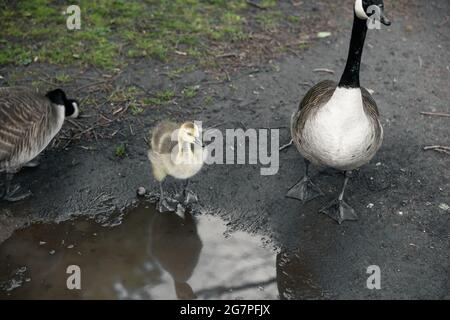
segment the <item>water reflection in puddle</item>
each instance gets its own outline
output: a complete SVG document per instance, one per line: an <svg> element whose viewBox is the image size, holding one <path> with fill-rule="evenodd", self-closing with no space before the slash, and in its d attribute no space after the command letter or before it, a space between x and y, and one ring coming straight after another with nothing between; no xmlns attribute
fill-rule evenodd
<svg viewBox="0 0 450 320"><path fill-rule="evenodd" d="M152 207L142 205L125 216L121 224L113 228L103 227L92 221L80 220L51 225L35 225L17 232L0 246L0 298L85 299L167 299L186 298L213 299L275 299L279 297L276 279L276 252L261 246L261 239L240 231L225 237L226 225L220 218L208 216L193 217L187 213L183 218L174 213L157 214ZM78 265L81 269L81 290L68 290L66 286L67 277L66 270L69 265Z"/></svg>

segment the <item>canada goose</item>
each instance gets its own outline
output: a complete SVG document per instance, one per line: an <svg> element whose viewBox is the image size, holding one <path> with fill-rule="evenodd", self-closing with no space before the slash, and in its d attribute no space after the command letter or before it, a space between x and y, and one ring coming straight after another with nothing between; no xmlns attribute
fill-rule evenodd
<svg viewBox="0 0 450 320"><path fill-rule="evenodd" d="M11 182L14 174L24 166L36 166L38 163L32 162L47 146L60 130L66 117L76 118L79 112L77 100L67 99L63 90L59 89L47 92L44 96L30 89L22 87L5 87L0 89L0 172L6 172L6 184L0 198L9 201L18 201L30 196L30 192L20 192L20 185L12 186Z"/></svg>
<svg viewBox="0 0 450 320"><path fill-rule="evenodd" d="M159 209L162 213L167 208L164 197L163 188L163 182L167 175L169 175L177 179L186 180L185 189L185 194L189 179L200 171L204 162L204 154L202 144L200 138L200 131L197 125L192 122L184 122L181 126L173 122L163 121L154 128L151 139L151 149L148 153L149 160L151 161L153 171L153 175L160 185L160 192Z"/></svg>
<svg viewBox="0 0 450 320"><path fill-rule="evenodd" d="M295 198L305 202L323 194L319 188L311 182L308 171L310 162L316 165L334 168L345 172L344 184L338 198L319 211L341 223L345 220L357 220L357 215L351 206L344 201L344 193L351 171L370 161L381 145L383 137L383 130L379 120L379 115L376 103L369 92L360 86L359 76L361 57L367 30L369 17L365 13L375 9L379 14L379 21L385 25L390 25L390 21L385 17L383 11L384 7L383 0L356 0L354 7L354 20L347 63L339 83L327 80L319 83L312 87L306 94L291 119L291 134L294 144L305 159L306 164L305 177L289 190L287 197Z"/></svg>

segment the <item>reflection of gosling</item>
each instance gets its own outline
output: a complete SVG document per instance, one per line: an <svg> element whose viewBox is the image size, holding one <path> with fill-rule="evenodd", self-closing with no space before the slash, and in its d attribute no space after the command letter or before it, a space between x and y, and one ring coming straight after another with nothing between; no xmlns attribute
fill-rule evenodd
<svg viewBox="0 0 450 320"><path fill-rule="evenodd" d="M174 282L175 291L178 299L195 299L196 295L188 282L192 276L198 263L203 244L198 233L196 220L189 210L182 218L174 212L170 212L156 215L151 225L149 244L150 253L158 262L162 268L170 274Z"/></svg>
<svg viewBox="0 0 450 320"><path fill-rule="evenodd" d="M180 126L172 122L165 121L158 124L153 130L151 140L151 150L147 153L152 164L153 174L155 178L160 184L160 193L159 210L164 212L164 207L163 180L169 175L175 178L186 180L185 192L187 187L188 179L198 173L202 168L204 161L202 144L200 138L200 131L197 125L192 122L185 122Z"/></svg>

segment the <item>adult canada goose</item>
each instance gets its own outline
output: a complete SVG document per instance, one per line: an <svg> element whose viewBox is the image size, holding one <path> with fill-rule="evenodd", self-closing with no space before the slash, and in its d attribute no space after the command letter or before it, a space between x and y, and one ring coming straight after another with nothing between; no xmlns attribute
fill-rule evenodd
<svg viewBox="0 0 450 320"><path fill-rule="evenodd" d="M178 179L186 180L185 193L189 179L200 171L204 162L204 154L202 144L200 138L200 131L197 125L192 122L186 122L181 125L171 122L163 121L154 128L151 139L151 149L148 153L149 160L151 161L153 171L153 175L160 185L160 191L159 210L164 212L167 207L164 200L163 186L163 181L168 175Z"/></svg>
<svg viewBox="0 0 450 320"><path fill-rule="evenodd" d="M6 184L0 198L9 201L18 201L30 196L30 192L20 192L20 185L11 186L13 175L24 166L36 166L37 162L32 162L47 146L60 130L66 117L76 118L79 112L77 100L68 99L62 89L50 90L46 95L42 95L30 89L22 87L6 87L0 89L0 172L6 172Z"/></svg>
<svg viewBox="0 0 450 320"><path fill-rule="evenodd" d="M320 210L340 223L345 220L357 220L357 215L351 206L344 201L344 193L351 171L370 161L381 145L383 137L383 130L379 120L379 115L376 103L369 92L360 86L359 76L361 57L367 30L369 16L365 13L374 10L379 19L375 23L381 22L385 25L390 25L390 21L384 16L384 7L383 0L356 0L354 7L354 19L347 62L339 83L327 80L317 84L309 90L294 113L291 120L291 133L294 144L305 159L306 165L305 177L289 190L287 196L304 201L308 201L322 194L319 188L312 183L308 174L308 170L310 162L316 165L334 168L346 172L342 190L338 197L327 206Z"/></svg>

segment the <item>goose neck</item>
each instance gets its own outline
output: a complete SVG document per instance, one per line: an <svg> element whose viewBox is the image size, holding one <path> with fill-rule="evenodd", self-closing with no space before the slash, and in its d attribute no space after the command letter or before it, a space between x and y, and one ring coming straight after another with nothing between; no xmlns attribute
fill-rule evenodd
<svg viewBox="0 0 450 320"><path fill-rule="evenodd" d="M354 18L352 31L349 50L347 61L344 71L339 83L339 87L343 87L356 88L360 87L360 82L359 78L360 70L360 66L363 49L366 36L367 32L367 21L360 19L354 13Z"/></svg>

